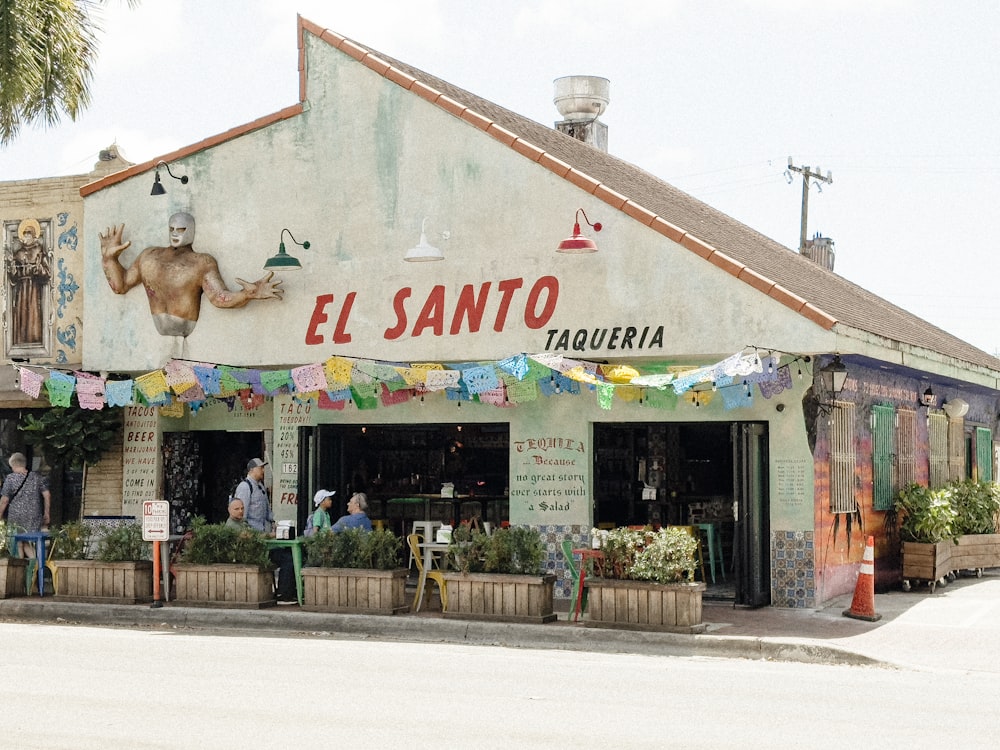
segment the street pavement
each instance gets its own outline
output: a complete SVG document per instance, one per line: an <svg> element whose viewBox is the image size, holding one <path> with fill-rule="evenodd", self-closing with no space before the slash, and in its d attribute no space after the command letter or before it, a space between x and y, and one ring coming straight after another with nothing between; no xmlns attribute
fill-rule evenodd
<svg viewBox="0 0 1000 750"><path fill-rule="evenodd" d="M989 569L981 577L963 576L932 593L926 585L907 592L896 590L875 595L875 610L880 619L874 622L849 618L842 613L851 607L852 594L836 598L815 609L740 608L726 602L704 602L705 632L697 635L613 629L573 621L562 611L557 621L543 625L444 619L432 600L431 609L415 614L391 616L342 615L300 611L297 605L254 610L165 606L88 604L35 597L0 599L0 620L10 621L170 629L195 629L269 635L391 640L695 657L737 658L869 666L899 669L1000 673L1000 569Z"/></svg>

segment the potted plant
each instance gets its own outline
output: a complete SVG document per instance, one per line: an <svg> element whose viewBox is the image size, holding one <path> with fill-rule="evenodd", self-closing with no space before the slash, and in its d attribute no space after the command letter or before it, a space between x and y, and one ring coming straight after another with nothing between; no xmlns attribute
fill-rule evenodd
<svg viewBox="0 0 1000 750"><path fill-rule="evenodd" d="M273 570L269 557L264 534L252 529L238 529L222 524L209 524L200 516L193 520L191 537L186 545L180 561L172 567L175 577L175 602L181 604L238 608L258 608L276 605Z"/></svg>
<svg viewBox="0 0 1000 750"><path fill-rule="evenodd" d="M91 543L90 528L77 520L62 526L57 534L54 546L56 573L54 577L55 595L66 600L104 603L133 604L152 601L153 567L150 558L150 545L142 539L142 525L136 522L124 523L110 530L99 540L94 559L87 559Z"/></svg>
<svg viewBox="0 0 1000 750"><path fill-rule="evenodd" d="M10 556L14 545L12 540L15 530L4 521L0 520L0 598L6 598L26 595L26 569L28 561L26 559Z"/></svg>
<svg viewBox="0 0 1000 750"><path fill-rule="evenodd" d="M316 611L376 614L395 614L409 610L405 598L405 584L408 571L400 565L401 540L391 530L381 529L370 532L358 528L336 533L324 531L304 539L306 565L302 570L304 597L303 608Z"/></svg>
<svg viewBox="0 0 1000 750"><path fill-rule="evenodd" d="M594 533L600 535L602 557L594 561L594 578L588 579L588 624L691 633L702 632L705 628L702 619L702 599L706 584L694 581L696 560L697 540L681 528L663 527L658 530L621 528Z"/></svg>
<svg viewBox="0 0 1000 750"><path fill-rule="evenodd" d="M498 528L490 535L466 526L460 526L453 532L448 554L457 567L454 571L445 571L444 578L447 589L448 603L444 616L450 618L542 623L551 622L557 617L553 610L554 575L542 573L545 550L539 530L527 527Z"/></svg>

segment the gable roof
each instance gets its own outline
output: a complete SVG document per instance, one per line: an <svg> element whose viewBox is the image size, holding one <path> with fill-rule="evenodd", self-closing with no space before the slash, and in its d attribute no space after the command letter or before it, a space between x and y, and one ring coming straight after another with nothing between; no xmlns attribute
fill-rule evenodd
<svg viewBox="0 0 1000 750"><path fill-rule="evenodd" d="M634 165L408 65L323 28L299 16L299 43L300 103L160 157L170 162L302 113L307 96L304 33L314 35L386 78L476 127L521 154L726 271L828 330L839 324L898 343L928 350L993 371L1000 371L1000 360L838 275ZM132 167L81 188L84 196L154 167L159 158Z"/></svg>

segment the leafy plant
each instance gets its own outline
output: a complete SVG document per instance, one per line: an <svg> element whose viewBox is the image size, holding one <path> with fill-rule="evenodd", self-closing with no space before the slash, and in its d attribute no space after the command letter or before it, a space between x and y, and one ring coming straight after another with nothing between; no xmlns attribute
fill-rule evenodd
<svg viewBox="0 0 1000 750"><path fill-rule="evenodd" d="M5 521L0 520L0 558L9 557L11 552L12 541L12 537L14 533L14 529L8 525Z"/></svg>
<svg viewBox="0 0 1000 750"><path fill-rule="evenodd" d="M663 527L656 531L649 529L632 529L620 527L600 533L603 560L595 560L595 574L606 579L651 581L661 583L670 583L694 580L697 544L697 540L684 530L671 527Z"/></svg>
<svg viewBox="0 0 1000 750"><path fill-rule="evenodd" d="M18 427L24 434L26 442L41 449L50 464L63 463L70 466L91 465L97 464L105 452L113 445L120 433L122 426L121 409L86 410L76 406L51 408L38 417L29 413L24 416Z"/></svg>
<svg viewBox="0 0 1000 750"><path fill-rule="evenodd" d="M461 526L453 532L449 552L457 568L463 572L480 572L510 574L541 575L545 551L540 534L537 530L526 527L497 528L492 535Z"/></svg>
<svg viewBox="0 0 1000 750"><path fill-rule="evenodd" d="M957 536L965 534L989 534L998 533L998 514L1000 514L1000 486L992 482L979 482L970 480L949 484L951 504L957 516L953 531Z"/></svg>
<svg viewBox="0 0 1000 750"><path fill-rule="evenodd" d="M106 562L127 562L145 560L149 559L151 545L142 539L142 525L137 522L120 525L109 532L99 542L97 553L97 559Z"/></svg>
<svg viewBox="0 0 1000 750"><path fill-rule="evenodd" d="M92 528L81 521L77 520L64 523L56 531L51 554L54 559L75 560L87 559L91 544Z"/></svg>
<svg viewBox="0 0 1000 750"><path fill-rule="evenodd" d="M901 491L895 503L897 514L900 518L900 537L902 541L925 543L935 543L958 536L955 530L957 514L950 501L951 490L947 488L935 490L916 484L912 484Z"/></svg>
<svg viewBox="0 0 1000 750"><path fill-rule="evenodd" d="M240 529L221 524L208 524L203 517L195 517L192 524L192 537L185 547L182 557L183 562L195 564L237 564L271 568L265 537L263 533L249 528Z"/></svg>
<svg viewBox="0 0 1000 750"><path fill-rule="evenodd" d="M304 539L307 560L307 564L314 567L391 570L400 567L399 557L403 541L390 530L382 529L369 532L361 529L351 528L337 533L324 531Z"/></svg>

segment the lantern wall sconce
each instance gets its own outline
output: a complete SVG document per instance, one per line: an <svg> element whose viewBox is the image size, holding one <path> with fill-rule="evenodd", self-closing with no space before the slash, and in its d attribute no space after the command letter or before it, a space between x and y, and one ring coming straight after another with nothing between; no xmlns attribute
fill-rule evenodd
<svg viewBox="0 0 1000 750"><path fill-rule="evenodd" d="M932 388L928 386L921 396L920 399L920 405L927 407L932 407L936 405L937 401L937 397L933 392Z"/></svg>
<svg viewBox="0 0 1000 750"><path fill-rule="evenodd" d="M835 403L843 389L848 376L848 370L838 355L834 355L833 360L819 370L824 389L831 397L831 403L817 402L818 409L829 415L835 407Z"/></svg>
<svg viewBox="0 0 1000 750"><path fill-rule="evenodd" d="M164 195L166 191L160 179L160 167L162 166L167 172L169 176L180 181L183 184L187 184L190 178L186 175L177 176L172 173L167 163L162 160L158 162L157 161L153 187L151 188L150 195L155 196Z"/></svg>
<svg viewBox="0 0 1000 750"><path fill-rule="evenodd" d="M572 237L565 239L558 244L557 252L567 254L578 254L593 253L597 252L597 247L595 242L591 239L582 235L579 220L581 213L585 222L597 232L602 230L601 222L591 223L582 208L577 210L574 224Z"/></svg>
<svg viewBox="0 0 1000 750"><path fill-rule="evenodd" d="M404 256L404 260L408 262L422 262L443 260L444 256L441 250L429 244L426 235L427 218L425 217L422 222L419 242L416 246L408 250ZM448 239L449 234L442 234L443 239Z"/></svg>
<svg viewBox="0 0 1000 750"><path fill-rule="evenodd" d="M279 248L277 253L266 261L263 267L266 270L271 269L300 270L302 266L298 259L288 254L283 239L286 232L293 242L307 250L311 247L309 241L298 242L288 228L283 228L280 236L281 240L279 244Z"/></svg>

